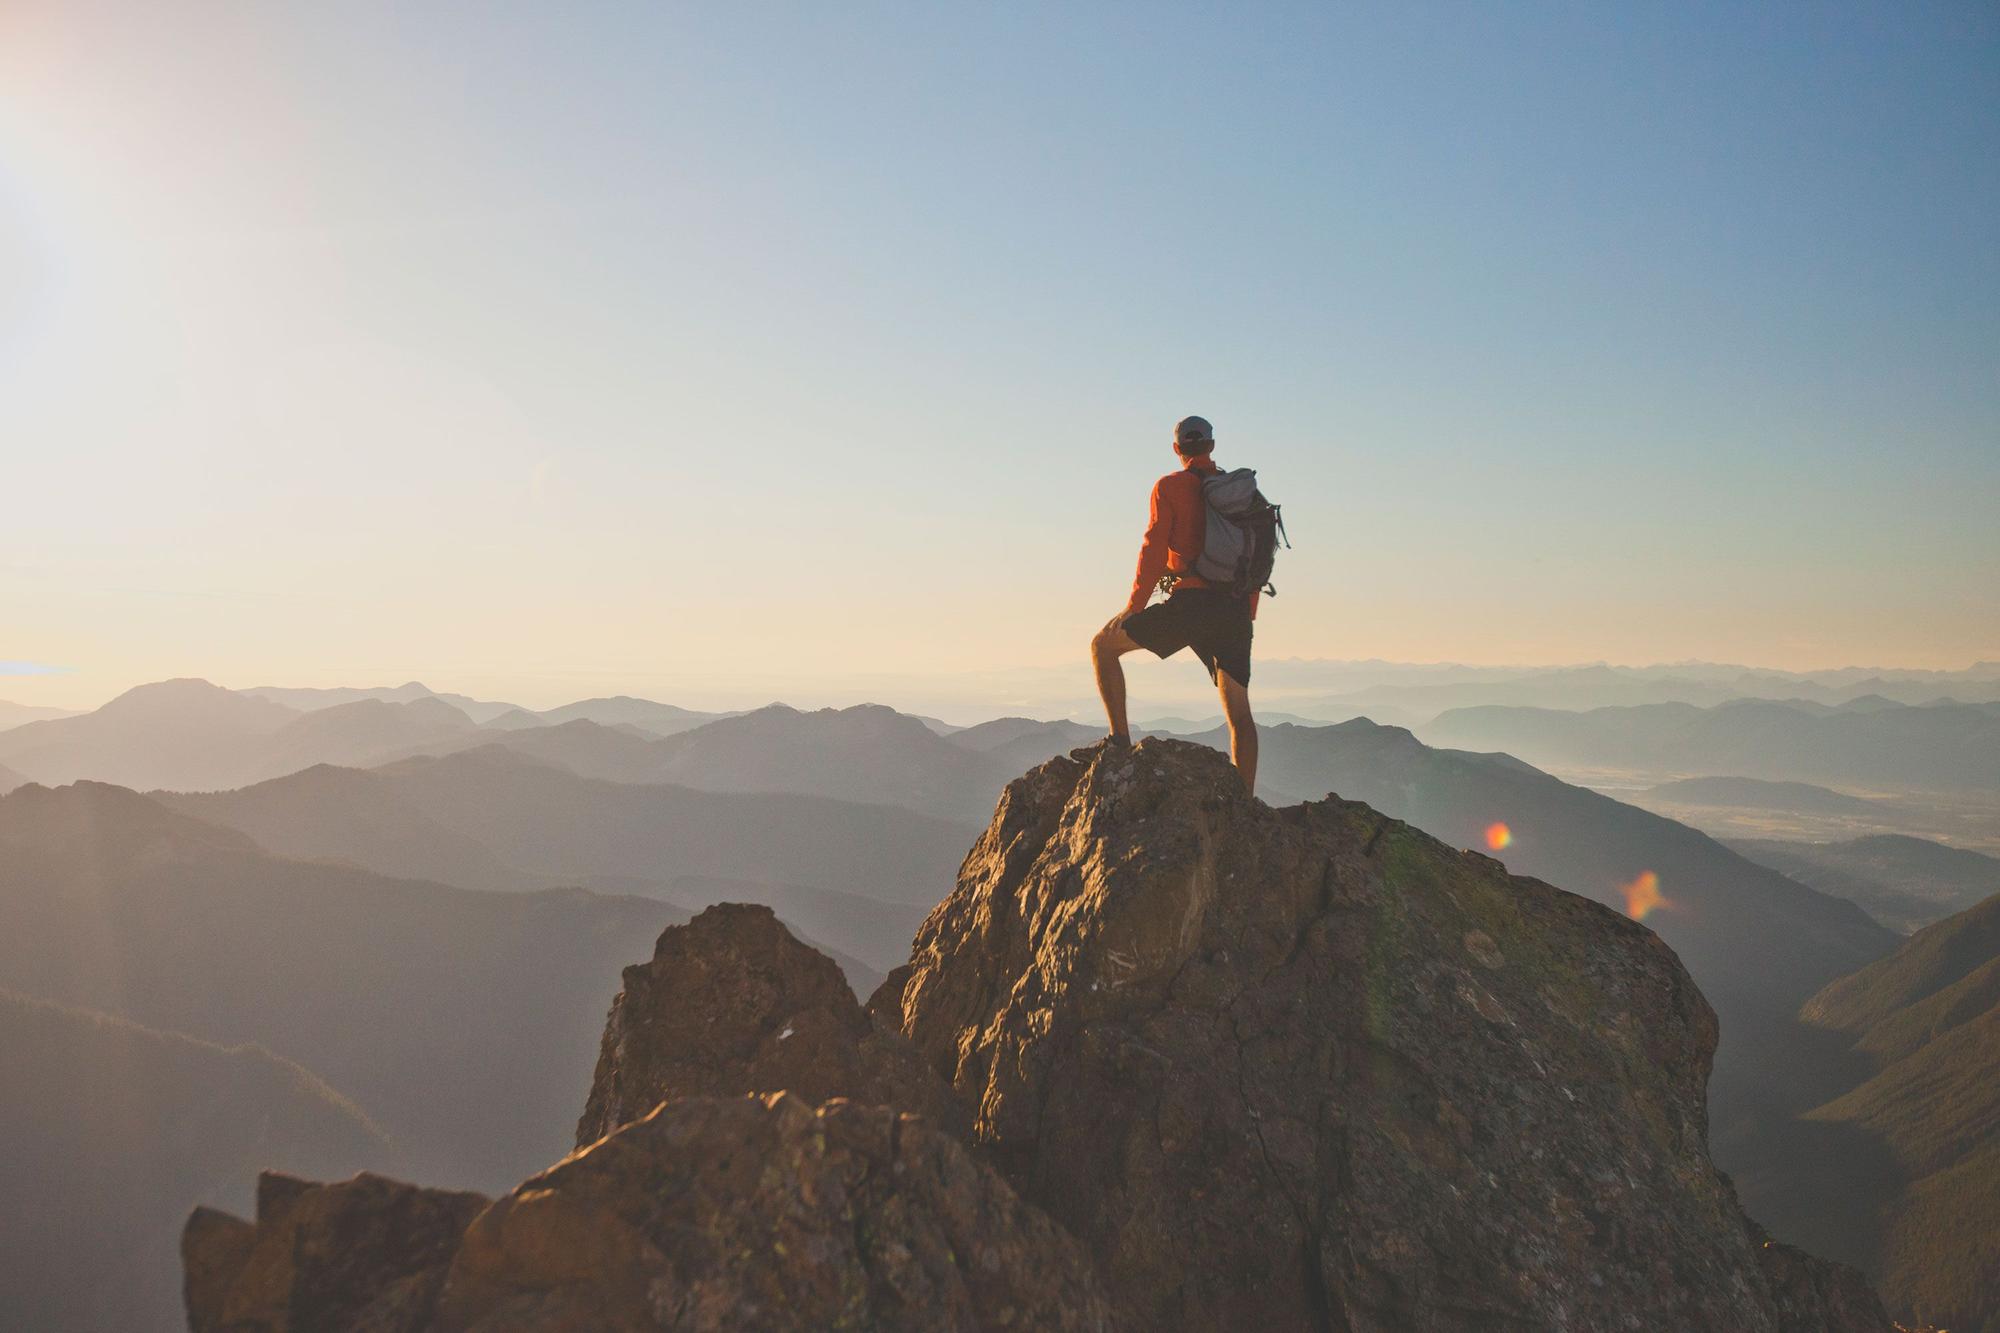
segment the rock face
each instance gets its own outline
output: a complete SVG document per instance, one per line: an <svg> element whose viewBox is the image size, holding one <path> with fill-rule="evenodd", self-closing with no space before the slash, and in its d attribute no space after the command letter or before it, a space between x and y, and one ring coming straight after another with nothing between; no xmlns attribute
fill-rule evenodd
<svg viewBox="0 0 2000 1333"><path fill-rule="evenodd" d="M921 928L910 964L878 999L970 1110L975 1141L1019 1188L1090 1247L1127 1328L1886 1330L1888 1322L1857 1276L1796 1254L1769 1261L1705 1148L1705 1085L1717 1031L1712 1013L1671 951L1641 925L1336 798L1277 811L1248 799L1221 757L1190 743L1155 740L1052 761L1010 786L950 895Z"/></svg>
<svg viewBox="0 0 2000 1333"><path fill-rule="evenodd" d="M189 1328L195 1333L411 1333L430 1327L430 1311L467 1225L489 1202L483 1195L418 1188L365 1173L340 1184L318 1184L267 1172L259 1177L255 1225L210 1209L197 1208L184 1231L182 1247Z"/></svg>
<svg viewBox="0 0 2000 1333"><path fill-rule="evenodd" d="M528 1181L497 1202L363 1177L331 1186L265 1176L255 1225L202 1208L191 1218L182 1241L192 1333L583 1333L664 1329L719 1333L741 1330L1062 1330L1108 1333L1111 1311L1083 1248L954 1139L912 1116L837 1099L816 1110L790 1094L672 1100Z"/></svg>
<svg viewBox="0 0 2000 1333"><path fill-rule="evenodd" d="M446 1330L702 1330L946 1329L1109 1330L1112 1319L1083 1249L955 1141L912 1116L838 1100L816 1110L782 1092L762 1098L695 1098L670 1102L523 1185L482 1214L466 1234L439 1304L435 1328Z"/></svg>
<svg viewBox="0 0 2000 1333"><path fill-rule="evenodd" d="M923 1114L946 1132L962 1132L964 1118L952 1096L898 1033L874 1022L856 1001L837 964L792 936L768 907L723 903L660 935L652 961L626 968L606 1025L598 1063L576 1139L579 1148L646 1114L669 1097L720 1096L787 1090L813 1103L837 1096Z"/></svg>
<svg viewBox="0 0 2000 1333"><path fill-rule="evenodd" d="M1473 1329L1888 1333L1880 1305L1856 1273L1765 1239L1707 1157L1704 1089L1717 1034L1713 1014L1670 949L1637 923L1337 798L1277 811L1245 797L1227 760L1201 745L1152 740L1055 760L1011 784L948 897L864 1011L831 961L795 941L764 908L721 906L663 934L651 962L625 969L572 1155L495 1203L363 1178L331 1187L276 1180L254 1226L198 1210L183 1243L191 1324L198 1332L340 1328L478 1333L661 1329L1235 1329L1454 1332Z"/></svg>

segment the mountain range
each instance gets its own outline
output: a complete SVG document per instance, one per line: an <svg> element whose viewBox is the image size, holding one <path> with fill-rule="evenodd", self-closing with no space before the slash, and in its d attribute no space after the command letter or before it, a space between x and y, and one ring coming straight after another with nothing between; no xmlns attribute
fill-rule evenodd
<svg viewBox="0 0 2000 1333"><path fill-rule="evenodd" d="M415 758L366 772L321 766L234 792L154 794L156 801L190 816L239 831L281 856L345 862L388 875L420 877L469 888L518 890L568 884L676 900L681 888L731 880L742 901L763 901L813 935L813 922L840 921L839 938L825 940L883 969L899 961L910 937L903 924L935 902L961 859L970 828L907 810L785 793L713 793L665 784L629 784L584 777L496 745L435 758Z"/></svg>
<svg viewBox="0 0 2000 1333"><path fill-rule="evenodd" d="M0 731L0 758L30 779L86 771L169 777L145 795L95 781L22 787L0 798L0 987L228 1048L252 1042L352 1100L407 1169L450 1184L494 1188L537 1164L561 1115L555 1088L575 1070L524 1068L528 1045L555 1050L602 1017L602 981L666 923L718 902L761 902L836 954L851 984L864 991L900 962L1007 781L1102 735L1098 726L1009 716L959 729L878 706L804 711L777 705L725 718L626 698L540 713L482 705L483 720L415 685L406 697L270 696L186 681L143 687L93 713ZM1982 1026L1864 1097L1874 1056L1847 1033L1799 1016L1816 992L1896 952L1900 940L1847 898L1872 856L1877 885L1920 883L1922 847L1845 849L1843 881L1789 849L1732 848L1673 820L1557 779L1515 756L1427 746L1408 730L1357 720L1335 726L1263 725L1260 794L1274 807L1335 793L1642 921L1679 954L1722 1020L1710 1091L1716 1159L1737 1175L1751 1213L1786 1235L1810 1217L1879 1273L1890 1263L1856 1185L1815 1213L1801 1164L1839 1153L1849 1174L1892 1193L1960 1190L1958 1162L1929 1169L1979 1128L1963 1119L1944 1124L1929 1158L1879 1148L1900 1099L1918 1099ZM1749 786L1728 773L1672 790L1683 798L1810 802L1860 800L1782 776ZM1951 713L1866 699L1841 707L1770 705L1810 724ZM1764 716L1755 704L1692 712ZM1800 1126L1789 1144L1772 1145L1772 1126ZM1225 749L1220 728L1193 738Z"/></svg>
<svg viewBox="0 0 2000 1333"><path fill-rule="evenodd" d="M1507 752L1542 767L1615 769L1643 773L1736 776L1864 787L2000 790L2000 704L1943 703L1913 707L1872 698L1850 701L1837 709L1802 701L1740 700L1707 708L1684 704L1663 704L1572 712L1540 708L1484 707L1450 710L1423 729L1426 740L1439 745Z"/></svg>

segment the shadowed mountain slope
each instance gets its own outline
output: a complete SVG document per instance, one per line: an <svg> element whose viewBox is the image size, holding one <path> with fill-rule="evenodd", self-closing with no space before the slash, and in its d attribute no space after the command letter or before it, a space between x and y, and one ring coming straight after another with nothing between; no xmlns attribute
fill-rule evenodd
<svg viewBox="0 0 2000 1333"><path fill-rule="evenodd" d="M1886 834L1822 843L1757 839L1733 839L1727 844L1750 859L1829 894L1854 901L1891 929L1914 931L1950 915L1968 910L2000 890L2000 858L1907 835Z"/></svg>
<svg viewBox="0 0 2000 1333"><path fill-rule="evenodd" d="M395 1164L392 1146L358 1108L304 1069L253 1047L228 1048L0 990L0 1070L5 1070L6 1094L0 1098L0 1180L6 1181L7 1204L0 1211L0 1322L19 1330L116 1331L175 1326L181 1299L174 1231L194 1205L245 1207L256 1170L269 1167L310 1174L345 1175L367 1164Z"/></svg>
<svg viewBox="0 0 2000 1333"><path fill-rule="evenodd" d="M1829 1253L1862 1265L1874 1274L1891 1309L1903 1317L1968 1333L2000 1333L2000 894L1973 909L1925 928L1886 958L1825 988L1803 1008L1805 1022L1838 1036L1855 1058L1851 1086L1792 1124L1776 1128L1760 1188L1774 1222ZM1807 1158L1785 1151L1801 1142L1827 1149Z"/></svg>
<svg viewBox="0 0 2000 1333"><path fill-rule="evenodd" d="M906 810L783 794L720 794L664 784L628 784L582 777L496 746L441 757L412 759L363 773L322 768L238 791L166 798L179 810L243 831L283 855L339 858L388 873L421 874L464 885L511 887L581 882L665 885L682 875L806 885L883 901L928 906L941 894L960 858L970 829Z"/></svg>
<svg viewBox="0 0 2000 1333"><path fill-rule="evenodd" d="M589 1041L602 1017L604 978L683 913L664 903L569 890L524 894L483 893L274 856L240 833L193 819L122 788L79 783L57 791L30 785L0 798L0 985L227 1045L253 1043L313 1070L347 1093L394 1139L412 1168L453 1183L501 1185L561 1150L574 1115L573 1090L590 1066L573 1044Z"/></svg>

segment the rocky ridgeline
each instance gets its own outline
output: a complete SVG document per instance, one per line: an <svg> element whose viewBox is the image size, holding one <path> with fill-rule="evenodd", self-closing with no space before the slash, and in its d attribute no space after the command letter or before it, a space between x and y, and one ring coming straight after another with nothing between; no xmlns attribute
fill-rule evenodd
<svg viewBox="0 0 2000 1333"><path fill-rule="evenodd" d="M911 954L863 1009L829 960L796 941L763 908L719 907L662 935L654 960L626 970L572 1155L497 1202L366 1178L328 1186L266 1178L255 1225L199 1210L183 1239L191 1325L208 1330L964 1329L1695 1330L1878 1333L1892 1326L1858 1274L1766 1240L1746 1219L1706 1152L1705 1086L1716 1035L1714 1016L1669 948L1627 919L1337 798L1276 811L1244 797L1228 763L1204 746L1157 740L1054 760L1013 783Z"/></svg>

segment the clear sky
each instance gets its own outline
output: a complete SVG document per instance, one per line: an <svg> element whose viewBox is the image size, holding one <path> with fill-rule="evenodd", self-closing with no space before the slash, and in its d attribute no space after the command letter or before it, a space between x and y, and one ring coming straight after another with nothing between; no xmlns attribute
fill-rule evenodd
<svg viewBox="0 0 2000 1333"><path fill-rule="evenodd" d="M1209 415L1226 465L1257 465L1297 541L1258 629L1261 655L1497 662L1728 660L1775 666L1961 666L2000 651L2000 8L1991 4L1127 5L232 4L11 0L0 29L0 660L69 670L0 679L0 699L86 705L141 680L191 673L232 685L426 682L539 704L617 690L736 704L862 675L1070 665L1128 589L1145 502L1179 415Z"/></svg>

